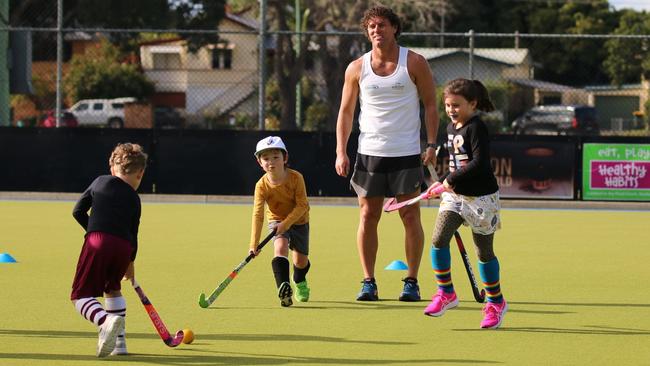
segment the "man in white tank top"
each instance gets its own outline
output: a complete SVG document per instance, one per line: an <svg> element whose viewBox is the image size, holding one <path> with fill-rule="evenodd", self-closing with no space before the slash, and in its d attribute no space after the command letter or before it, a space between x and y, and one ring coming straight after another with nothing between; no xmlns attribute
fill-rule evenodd
<svg viewBox="0 0 650 366"><path fill-rule="evenodd" d="M378 246L377 230L384 198L395 196L399 202L419 195L423 178L422 164L435 164L435 153L438 119L435 97L435 85L429 65L424 57L398 45L397 38L401 30L401 23L396 14L389 8L378 6L367 10L362 21L364 32L372 44L372 50L349 64L346 70L337 125L336 171L339 176L347 177L350 169L350 161L346 151L353 124L353 120L357 98L360 102L359 126L360 130L357 154L351 184L357 194L360 208L360 221L357 234L357 245L364 274L363 287L356 300L361 301L378 301L378 293L375 278L375 268ZM420 301L417 278L424 242L419 205L415 204L400 209L400 214L405 230L405 247L408 269L403 291L399 297L401 301ZM421 152L419 106L420 98L425 108L426 148Z"/></svg>

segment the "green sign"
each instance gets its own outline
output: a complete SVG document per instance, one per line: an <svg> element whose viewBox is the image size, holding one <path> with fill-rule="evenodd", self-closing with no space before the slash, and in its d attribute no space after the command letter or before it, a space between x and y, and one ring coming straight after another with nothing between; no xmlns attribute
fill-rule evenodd
<svg viewBox="0 0 650 366"><path fill-rule="evenodd" d="M583 147L583 200L617 200L650 201L650 144L609 144L585 143Z"/></svg>

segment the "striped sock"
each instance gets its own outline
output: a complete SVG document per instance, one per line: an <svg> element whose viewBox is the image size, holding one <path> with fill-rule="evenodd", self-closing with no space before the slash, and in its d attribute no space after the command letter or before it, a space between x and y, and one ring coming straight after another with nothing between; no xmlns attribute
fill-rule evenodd
<svg viewBox="0 0 650 366"><path fill-rule="evenodd" d="M105 320L108 314L103 308L100 302L92 297L79 299L75 301L75 309L86 319L98 326L101 326Z"/></svg>
<svg viewBox="0 0 650 366"><path fill-rule="evenodd" d="M107 313L124 317L126 316L126 302L123 296L117 297L105 298L105 308ZM125 330L123 329L118 336L118 340L120 338L124 339L125 335Z"/></svg>
<svg viewBox="0 0 650 366"><path fill-rule="evenodd" d="M453 293L454 289L451 277L451 261L450 250L448 246L443 248L436 248L432 246L430 253L436 281L438 288L447 293Z"/></svg>
<svg viewBox="0 0 650 366"><path fill-rule="evenodd" d="M478 262L479 272L485 288L486 292L487 301L493 303L501 303L503 300L503 296L500 287L500 266L497 258L496 257L487 262Z"/></svg>

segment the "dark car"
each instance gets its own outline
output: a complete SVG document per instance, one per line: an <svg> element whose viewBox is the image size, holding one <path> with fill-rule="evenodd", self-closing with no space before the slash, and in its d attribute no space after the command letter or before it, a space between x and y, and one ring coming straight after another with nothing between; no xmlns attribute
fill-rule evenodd
<svg viewBox="0 0 650 366"><path fill-rule="evenodd" d="M60 116L60 127L78 127L78 121L76 117L71 112L63 111ZM56 123L55 112L54 110L47 110L43 116L39 124L40 127L45 127L49 128L56 127Z"/></svg>
<svg viewBox="0 0 650 366"><path fill-rule="evenodd" d="M596 111L594 107L581 105L545 105L532 108L519 117L512 123L512 127L515 134L533 134L538 135L542 134L563 135L599 135L599 128L596 117Z"/></svg>
<svg viewBox="0 0 650 366"><path fill-rule="evenodd" d="M175 128L183 128L185 121L183 117L176 109L169 107L154 107L154 124L156 128L170 129Z"/></svg>

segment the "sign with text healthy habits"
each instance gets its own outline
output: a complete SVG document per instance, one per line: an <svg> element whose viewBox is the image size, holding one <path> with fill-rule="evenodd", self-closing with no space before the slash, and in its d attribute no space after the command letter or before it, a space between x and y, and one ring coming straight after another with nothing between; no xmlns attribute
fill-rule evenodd
<svg viewBox="0 0 650 366"><path fill-rule="evenodd" d="M650 144L602 144L588 143L583 145L583 200L621 200L650 201Z"/></svg>

